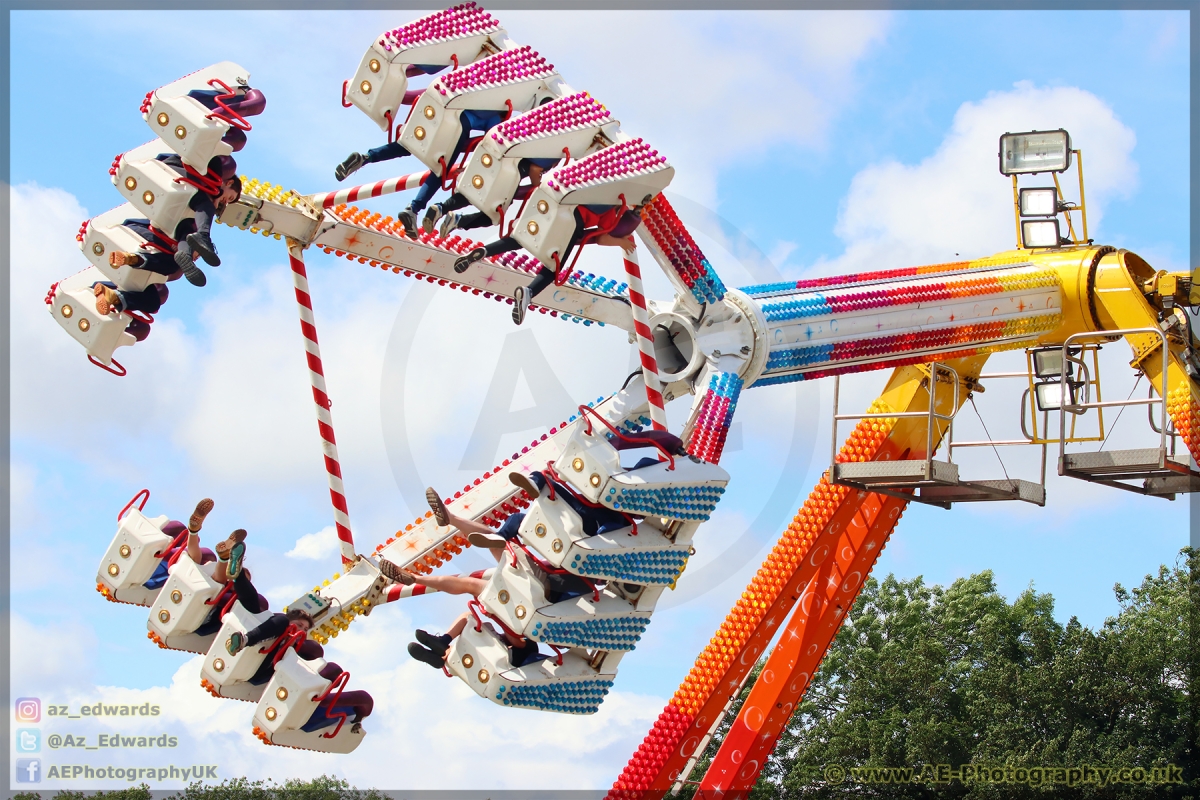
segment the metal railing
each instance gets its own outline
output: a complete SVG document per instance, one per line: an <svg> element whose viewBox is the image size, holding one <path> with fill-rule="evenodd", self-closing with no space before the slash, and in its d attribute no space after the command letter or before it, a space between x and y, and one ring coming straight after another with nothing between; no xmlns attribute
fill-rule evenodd
<svg viewBox="0 0 1200 800"><path fill-rule="evenodd" d="M947 444L948 460L952 461L954 448L973 447L1026 446L1041 444L1040 483L1044 489L1048 456L1048 445L1046 441L1039 442L1029 431L1026 422L1026 410L1033 407L1030 389L1026 388L1021 397L1020 423L1023 439L994 439L955 441L953 437L953 428L949 430ZM978 381L1020 378L1030 383L1032 374L1029 370L1024 372L1007 372L985 373L978 376ZM1048 425L1048 411L1042 411L1043 429Z"/></svg>
<svg viewBox="0 0 1200 800"><path fill-rule="evenodd" d="M953 421L959 407L960 399L960 382L958 372L951 367L933 361L926 365L929 369L929 405L927 411L863 413L859 414L839 414L840 376L834 376L833 421L831 435L831 463L830 474L831 480L836 477L838 446L838 422L848 420L915 418L923 418L927 420L927 430L925 456L925 480L932 480L932 463L934 452L934 435L935 421L946 422L948 435L952 436ZM945 373L949 378L953 388L953 399L950 415L936 413L937 384L939 371Z"/></svg>
<svg viewBox="0 0 1200 800"><path fill-rule="evenodd" d="M1081 414L1092 408L1098 409L1142 405L1148 406L1148 415L1153 419L1150 409L1153 405L1161 404L1161 420L1158 427L1152 426L1160 436L1159 454L1160 462L1165 461L1167 453L1168 415L1166 399L1167 395L1169 360L1169 348L1165 332L1156 327L1107 330L1101 334L1090 332L1074 334L1065 339L1062 346L1063 367L1060 376L1060 399L1064 401L1069 398L1067 364L1072 363L1079 367L1085 379L1080 387L1083 391L1083 402L1070 403L1060 401L1059 470L1063 475L1066 442L1066 413ZM1087 379L1089 372L1081 353L1078 357L1071 354L1069 348L1073 341L1089 338L1127 336L1136 334L1154 334L1160 339L1162 360L1160 396L1156 399L1152 395L1146 399L1133 399L1091 402L1090 383Z"/></svg>

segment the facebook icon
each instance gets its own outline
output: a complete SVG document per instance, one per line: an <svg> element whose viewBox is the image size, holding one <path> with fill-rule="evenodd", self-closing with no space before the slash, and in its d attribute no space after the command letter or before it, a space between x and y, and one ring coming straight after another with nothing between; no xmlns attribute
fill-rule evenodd
<svg viewBox="0 0 1200 800"><path fill-rule="evenodd" d="M22 783L35 783L40 782L41 778L40 769L40 759L16 759L16 781Z"/></svg>

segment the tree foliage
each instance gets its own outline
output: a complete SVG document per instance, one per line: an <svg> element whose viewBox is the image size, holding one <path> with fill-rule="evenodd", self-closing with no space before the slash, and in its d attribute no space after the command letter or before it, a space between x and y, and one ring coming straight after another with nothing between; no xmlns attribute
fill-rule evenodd
<svg viewBox="0 0 1200 800"><path fill-rule="evenodd" d="M193 783L184 789L169 795L165 800L386 800L386 795L374 790L357 790L343 779L329 776L322 776L309 781L290 779L281 784L270 781L250 781L242 777L217 784ZM144 785L118 790L89 793L74 791L59 791L53 796L55 800L152 800L149 787ZM15 793L12 800L41 800L40 793Z"/></svg>
<svg viewBox="0 0 1200 800"><path fill-rule="evenodd" d="M851 796L877 798L1200 797L1196 753L1196 692L1200 557L1186 548L1172 567L1163 566L1136 588L1113 587L1121 611L1093 631L1073 617L1064 625L1055 620L1053 598L1030 587L1010 603L998 592L990 570L958 580L948 587L924 585L923 580L869 579L764 769L752 798L829 798ZM1045 780L997 783L985 779L937 781L936 767L943 764L1022 768L1062 767L1178 767L1183 784L1062 785ZM913 767L910 781L853 780L852 768ZM749 682L691 777L701 776L749 690ZM833 783L826 769L839 766L847 778Z"/></svg>

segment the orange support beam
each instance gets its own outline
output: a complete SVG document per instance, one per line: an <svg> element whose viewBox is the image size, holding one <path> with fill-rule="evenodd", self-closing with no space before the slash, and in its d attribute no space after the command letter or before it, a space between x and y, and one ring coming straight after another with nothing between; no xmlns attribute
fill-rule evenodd
<svg viewBox="0 0 1200 800"><path fill-rule="evenodd" d="M862 539L862 530L871 531L881 510L896 508L897 518L904 501L884 504L883 496L830 484L823 477L774 547L608 793L609 800L638 800L649 793L657 797L670 790L721 718L724 709L797 601L824 567L827 581L839 562L846 565L871 538ZM863 420L855 428L840 451L839 460L867 461L925 457L925 421L892 418ZM927 410L929 397L927 368L909 365L895 370L882 397L869 409L873 413ZM947 362L963 378L978 376L987 355L979 355ZM933 440L939 442L943 431L939 424ZM939 414L950 410L948 402ZM822 655L827 643L817 649ZM886 532L896 523L892 518Z"/></svg>
<svg viewBox="0 0 1200 800"><path fill-rule="evenodd" d="M795 611L701 782L702 797L736 798L753 788L760 772L876 562L907 503L896 498L863 492L859 511L840 538L833 557L826 560L808 585Z"/></svg>

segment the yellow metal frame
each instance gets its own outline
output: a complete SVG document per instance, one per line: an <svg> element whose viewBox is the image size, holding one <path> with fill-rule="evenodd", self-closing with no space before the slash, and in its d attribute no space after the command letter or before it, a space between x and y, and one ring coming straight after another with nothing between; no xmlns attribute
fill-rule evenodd
<svg viewBox="0 0 1200 800"><path fill-rule="evenodd" d="M1029 391L1027 401L1032 423L1032 438L1030 444L1038 445L1059 443L1059 436L1049 438L1049 429L1038 432L1038 410L1036 402L1035 375L1032 349L1026 350ZM1080 359L1086 358L1090 351L1092 363L1089 373L1089 379L1080 383L1095 393L1095 402L1102 402L1098 354L1101 344L1081 344ZM1080 415L1072 414L1069 436L1063 438L1067 444L1103 441L1106 435L1103 413L1103 408L1097 408L1098 432L1095 436L1076 436L1076 428ZM1021 412L1023 417L1025 412L1024 407Z"/></svg>
<svg viewBox="0 0 1200 800"><path fill-rule="evenodd" d="M1070 150L1075 156L1079 190L1079 203L1073 207L1062 211L1066 220L1072 245L1086 245L1090 243L1088 232L1082 161L1082 151L1078 149ZM1021 232L1021 220L1019 196L1018 174L1012 174L1012 179L1017 250L1026 250L1023 244ZM1077 236L1071 215L1071 211L1079 211L1081 215L1082 237ZM1057 173L1051 173L1060 201L1063 197L1063 191Z"/></svg>

